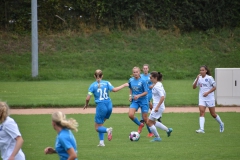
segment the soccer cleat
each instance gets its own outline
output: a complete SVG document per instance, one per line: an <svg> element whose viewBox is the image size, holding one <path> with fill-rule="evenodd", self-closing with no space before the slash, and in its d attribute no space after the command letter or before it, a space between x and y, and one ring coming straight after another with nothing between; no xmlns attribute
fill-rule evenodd
<svg viewBox="0 0 240 160"><path fill-rule="evenodd" d="M204 130L200 129L196 130L196 133L205 133Z"/></svg>
<svg viewBox="0 0 240 160"><path fill-rule="evenodd" d="M224 123L223 123L221 124L220 125L220 132L224 132Z"/></svg>
<svg viewBox="0 0 240 160"><path fill-rule="evenodd" d="M112 130L114 130L110 127L109 129L108 127L108 140L111 141L112 139Z"/></svg>
<svg viewBox="0 0 240 160"><path fill-rule="evenodd" d="M154 138L149 142L160 142L161 140L161 138L160 137L156 137Z"/></svg>
<svg viewBox="0 0 240 160"><path fill-rule="evenodd" d="M148 133L147 137L153 137L155 135L152 133Z"/></svg>
<svg viewBox="0 0 240 160"><path fill-rule="evenodd" d="M104 147L105 145L106 144L100 143L96 146L100 147Z"/></svg>
<svg viewBox="0 0 240 160"><path fill-rule="evenodd" d="M161 117L157 119L158 122L162 123L161 118Z"/></svg>
<svg viewBox="0 0 240 160"><path fill-rule="evenodd" d="M171 132L174 130L172 128L168 128L167 134L168 138L171 134Z"/></svg>
<svg viewBox="0 0 240 160"><path fill-rule="evenodd" d="M144 123L140 123L138 130L139 135L142 131L143 126L144 128Z"/></svg>

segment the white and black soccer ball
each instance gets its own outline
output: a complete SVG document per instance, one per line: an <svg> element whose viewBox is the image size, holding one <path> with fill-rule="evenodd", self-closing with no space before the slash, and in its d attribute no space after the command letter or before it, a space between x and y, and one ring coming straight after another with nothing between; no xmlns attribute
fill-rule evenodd
<svg viewBox="0 0 240 160"><path fill-rule="evenodd" d="M132 141L138 141L140 138L140 134L138 132L134 131L132 131L129 135L129 139Z"/></svg>

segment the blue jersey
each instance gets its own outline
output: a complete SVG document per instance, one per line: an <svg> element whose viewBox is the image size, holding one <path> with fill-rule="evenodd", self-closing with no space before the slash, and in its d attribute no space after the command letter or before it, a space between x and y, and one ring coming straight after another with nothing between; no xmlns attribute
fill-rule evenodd
<svg viewBox="0 0 240 160"><path fill-rule="evenodd" d="M147 84L145 80L141 78L137 79L136 79L133 77L129 79L129 87L132 91L132 97L136 96L134 95L142 94L144 92L148 92ZM148 99L146 94L145 96L139 97L137 101L144 101Z"/></svg>
<svg viewBox="0 0 240 160"><path fill-rule="evenodd" d="M100 86L99 88L99 83L96 81L90 85L89 89L88 90L88 94L91 95L93 94L95 99L95 103L103 102L107 101L111 101L110 97L109 96L109 91L113 91L111 90L115 87L113 87L110 82L103 80L100 81Z"/></svg>
<svg viewBox="0 0 240 160"><path fill-rule="evenodd" d="M75 138L72 132L71 131L71 130L63 128L58 134L56 140L55 145L55 149L58 154L60 158L60 160L67 160L69 156L67 152L68 149L73 148L77 154L77 146ZM75 160L77 160L76 158Z"/></svg>
<svg viewBox="0 0 240 160"><path fill-rule="evenodd" d="M148 90L148 96L151 97L152 95L152 89L150 88L149 87L153 84L150 80L150 74L144 75L146 74L141 74L141 78L145 80L147 84ZM149 98L149 100L150 100L150 99Z"/></svg>

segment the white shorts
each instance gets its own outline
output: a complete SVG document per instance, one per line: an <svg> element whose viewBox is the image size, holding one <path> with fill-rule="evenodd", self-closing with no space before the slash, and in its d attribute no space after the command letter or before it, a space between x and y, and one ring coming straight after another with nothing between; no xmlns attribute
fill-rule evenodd
<svg viewBox="0 0 240 160"><path fill-rule="evenodd" d="M199 100L199 106L211 107L215 107L215 100L209 101L205 101Z"/></svg>
<svg viewBox="0 0 240 160"><path fill-rule="evenodd" d="M152 109L150 114L149 117L150 120L154 121L161 117L162 117L162 113L164 112L165 108L164 104L162 107L161 105L158 111L159 112L155 112L155 107L156 109L157 104L154 105L153 103L153 109Z"/></svg>

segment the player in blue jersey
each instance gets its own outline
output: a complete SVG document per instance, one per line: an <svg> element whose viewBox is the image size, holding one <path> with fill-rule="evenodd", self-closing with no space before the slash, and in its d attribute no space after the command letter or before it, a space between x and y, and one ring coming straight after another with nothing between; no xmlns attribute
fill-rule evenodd
<svg viewBox="0 0 240 160"><path fill-rule="evenodd" d="M88 94L86 98L86 103L84 107L84 109L88 107L89 102L92 95L94 95L96 105L95 126L95 128L99 135L100 142L98 146L103 147L105 146L104 141L104 133L108 133L108 140L110 141L112 138L112 127L108 128L104 127L103 125L106 119L109 119L112 112L112 102L109 96L109 91L117 92L123 88L128 86L128 83L126 83L118 87L114 88L109 81L102 80L103 76L103 75L102 71L98 69L97 71L96 69L94 76L96 80L96 81L91 84L88 90Z"/></svg>
<svg viewBox="0 0 240 160"><path fill-rule="evenodd" d="M153 88L152 83L150 80L150 74L148 73L149 71L149 66L148 64L144 64L142 70L144 71L142 72L144 73L140 74L141 78L145 80L147 84L148 90L148 95L147 93L149 108L152 109L152 105L151 101L152 97L152 86ZM153 137L154 135L151 131L149 127L147 125L147 129L149 133L148 133L147 137ZM144 120L139 121L142 123L144 123Z"/></svg>
<svg viewBox="0 0 240 160"><path fill-rule="evenodd" d="M144 123L141 123L138 119L138 118L134 116L136 111L140 108L141 108L142 117L145 123L147 123L148 117L148 110L149 110L147 94L148 93L148 89L146 81L140 77L140 69L139 67L135 67L132 69L133 75L133 77L129 79L129 84L130 92L129 101L131 102L129 110L129 118L135 123L139 126L138 131L138 133L141 133L143 126L144 128Z"/></svg>
<svg viewBox="0 0 240 160"><path fill-rule="evenodd" d="M66 119L66 115L59 111L52 114L52 125L58 134L55 143L55 149L51 147L48 147L44 149L45 154L51 154L56 153L59 155L60 159L61 160L77 160L77 146L75 138L71 130L77 131L78 124L76 120L72 118Z"/></svg>

